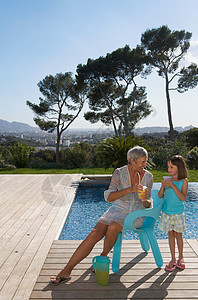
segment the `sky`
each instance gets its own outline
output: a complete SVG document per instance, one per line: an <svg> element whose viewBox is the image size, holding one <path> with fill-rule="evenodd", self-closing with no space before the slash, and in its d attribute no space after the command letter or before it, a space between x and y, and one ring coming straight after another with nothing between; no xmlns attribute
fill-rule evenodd
<svg viewBox="0 0 198 300"><path fill-rule="evenodd" d="M142 34L148 29L157 28L165 24L172 30L184 30L192 33L191 46L183 64L188 65L193 62L198 64L198 25L197 18L198 0L99 0L9 0L0 0L0 118L10 122L14 121L26 123L32 126L36 126L33 120L33 112L26 104L26 100L39 104L39 97L43 97L36 85L48 75L55 75L59 73L72 72L75 77L77 64L86 64L88 58L95 59L127 45L134 49L140 43ZM145 79L141 79L140 84L146 86L147 98L153 109L153 113L145 119L139 122L135 127L169 126L167 112L164 80L154 72ZM198 109L198 86L196 88L182 94L175 91L171 91L171 104L174 127L179 126L185 127L191 125L198 127L198 119L197 115ZM83 118L84 112L90 110L86 104L80 115L70 128L106 128L102 123L92 124Z"/></svg>

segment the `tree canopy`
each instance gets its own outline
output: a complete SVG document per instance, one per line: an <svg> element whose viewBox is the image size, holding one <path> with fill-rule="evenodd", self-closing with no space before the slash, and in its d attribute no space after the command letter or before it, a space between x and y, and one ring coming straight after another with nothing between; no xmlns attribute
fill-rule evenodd
<svg viewBox="0 0 198 300"><path fill-rule="evenodd" d="M50 132L56 131L57 135L56 152L56 163L59 164L59 150L61 135L71 124L78 116L83 107L85 99L85 95L84 92L85 86L76 83L75 79L72 78L72 74L68 72L64 74L58 73L54 76L51 75L47 76L41 81L38 84L39 89L43 96L43 98L39 98L40 102L39 104L31 103L30 101L26 101L26 103L32 110L35 114L34 120L37 125L43 130ZM71 113L73 110L75 113Z"/></svg>
<svg viewBox="0 0 198 300"><path fill-rule="evenodd" d="M124 48L120 48L106 55L106 57L100 57L97 59L88 59L87 64L85 65L78 65L77 70L77 78L78 82L82 82L88 84L87 97L89 100L89 105L90 111L85 114L85 119L93 123L101 121L106 125L112 124L116 136L123 134L129 137L137 122L149 115L151 112L151 106L146 99L146 92L144 86L137 86L136 79L137 76L145 77L150 71L146 66L148 59L143 49L139 47L131 50L129 46L125 46Z"/></svg>
<svg viewBox="0 0 198 300"><path fill-rule="evenodd" d="M172 118L171 107L170 90L176 90L181 93L186 91L190 88L196 87L198 82L198 68L196 64L192 63L187 67L180 67L181 62L188 50L190 46L190 41L192 34L184 30L176 31L171 31L167 26L163 25L163 26L149 30L145 31L142 35L141 40L141 46L145 49L148 56L150 60L151 65L156 68L159 76L165 78L165 88L167 104L169 125L170 129L170 136L174 136L174 131ZM175 83L176 79L178 81Z"/></svg>

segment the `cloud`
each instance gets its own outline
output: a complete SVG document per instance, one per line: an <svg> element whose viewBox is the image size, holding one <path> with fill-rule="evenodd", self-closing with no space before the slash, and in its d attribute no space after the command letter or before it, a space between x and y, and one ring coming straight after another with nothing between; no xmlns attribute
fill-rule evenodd
<svg viewBox="0 0 198 300"><path fill-rule="evenodd" d="M198 40L196 41L190 41L190 46L194 47L192 46L198 46Z"/></svg>
<svg viewBox="0 0 198 300"><path fill-rule="evenodd" d="M198 66L198 56L196 56L189 52L190 53L187 53L186 57L185 55L185 60L189 62L190 63L196 63Z"/></svg>
<svg viewBox="0 0 198 300"><path fill-rule="evenodd" d="M185 56L185 63L183 64L187 65L191 63L196 63L198 66L198 40L196 41L192 41L190 42L190 46L191 46Z"/></svg>

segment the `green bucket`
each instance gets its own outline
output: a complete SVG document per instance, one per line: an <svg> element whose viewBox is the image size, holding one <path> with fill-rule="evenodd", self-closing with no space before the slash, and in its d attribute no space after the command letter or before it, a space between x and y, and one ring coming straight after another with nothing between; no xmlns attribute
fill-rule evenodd
<svg viewBox="0 0 198 300"><path fill-rule="evenodd" d="M97 284L104 286L110 285L109 284L109 267L110 261L109 257L103 256L95 256L92 261L94 269L96 273L96 280Z"/></svg>

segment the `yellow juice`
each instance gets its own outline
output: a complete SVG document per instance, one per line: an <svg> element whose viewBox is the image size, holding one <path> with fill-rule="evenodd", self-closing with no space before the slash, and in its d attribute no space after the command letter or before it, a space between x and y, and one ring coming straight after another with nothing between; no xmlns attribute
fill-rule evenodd
<svg viewBox="0 0 198 300"><path fill-rule="evenodd" d="M96 269L96 280L99 285L106 286L109 284L109 272L107 271L101 271Z"/></svg>
<svg viewBox="0 0 198 300"><path fill-rule="evenodd" d="M145 191L138 191L138 195L141 200L141 197L145 195Z"/></svg>
<svg viewBox="0 0 198 300"><path fill-rule="evenodd" d="M143 186L143 190L138 190L138 195L140 199L144 196L145 196L147 187L145 186Z"/></svg>

